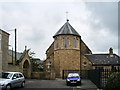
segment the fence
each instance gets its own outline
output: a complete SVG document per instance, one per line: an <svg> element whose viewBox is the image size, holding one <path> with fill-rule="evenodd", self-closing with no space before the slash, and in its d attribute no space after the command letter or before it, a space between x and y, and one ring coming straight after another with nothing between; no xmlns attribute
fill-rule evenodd
<svg viewBox="0 0 120 90"><path fill-rule="evenodd" d="M115 68L115 67L111 69L101 69L89 70L88 73L88 78L99 88L103 88L103 90L106 86L108 77L109 77L111 73L116 72L120 72L120 68L119 67Z"/></svg>

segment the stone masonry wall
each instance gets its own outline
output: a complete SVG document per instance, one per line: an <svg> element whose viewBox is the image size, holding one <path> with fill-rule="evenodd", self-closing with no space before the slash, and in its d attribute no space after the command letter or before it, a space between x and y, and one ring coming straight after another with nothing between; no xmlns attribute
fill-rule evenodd
<svg viewBox="0 0 120 90"><path fill-rule="evenodd" d="M56 75L56 76L61 77L62 77L62 71L65 70L80 70L80 38L72 35L66 35L68 36L64 35L59 36L57 37L58 43L58 48L55 47L55 42L54 45L54 64ZM63 44L63 39L66 38L69 40L68 46L66 49ZM78 44L76 48L74 46L74 38L77 38L78 42L77 44Z"/></svg>
<svg viewBox="0 0 120 90"><path fill-rule="evenodd" d="M1 46L1 50L2 50L0 58L2 58L1 65L2 63L1 67L2 65L2 70L5 71L7 71L8 65L8 60L7 62L8 58L7 59L8 55L8 46L9 38L9 34L3 31L0 31L1 35L2 33Z"/></svg>

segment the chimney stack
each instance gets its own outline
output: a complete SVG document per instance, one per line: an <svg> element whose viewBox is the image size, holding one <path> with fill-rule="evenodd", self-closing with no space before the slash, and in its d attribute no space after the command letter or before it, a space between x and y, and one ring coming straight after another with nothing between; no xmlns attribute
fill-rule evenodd
<svg viewBox="0 0 120 90"><path fill-rule="evenodd" d="M113 49L111 48L110 47L109 52L110 55L113 54Z"/></svg>

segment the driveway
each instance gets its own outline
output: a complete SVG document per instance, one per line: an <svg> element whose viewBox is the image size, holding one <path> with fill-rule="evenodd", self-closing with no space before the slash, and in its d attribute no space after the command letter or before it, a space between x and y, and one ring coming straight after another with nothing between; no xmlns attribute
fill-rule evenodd
<svg viewBox="0 0 120 90"><path fill-rule="evenodd" d="M52 89L53 90L53 89L56 90L62 90L60 89L64 90L63 89L67 90L65 89L72 90L97 90L96 84L95 86L90 80L83 79L82 82L83 83L79 86L67 86L65 80L55 79L57 80L43 80L31 79L27 79L26 81L25 88L24 89L22 88L17 88L17 90L23 90L29 89L30 90L35 89L39 90L37 89L43 90L41 89L46 90Z"/></svg>

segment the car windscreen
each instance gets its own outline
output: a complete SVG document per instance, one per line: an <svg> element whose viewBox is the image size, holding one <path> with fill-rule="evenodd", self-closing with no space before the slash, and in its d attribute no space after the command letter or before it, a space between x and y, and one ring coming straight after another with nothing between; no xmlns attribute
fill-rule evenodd
<svg viewBox="0 0 120 90"><path fill-rule="evenodd" d="M68 77L79 77L79 74L75 73L71 74L69 74Z"/></svg>
<svg viewBox="0 0 120 90"><path fill-rule="evenodd" d="M10 79L12 77L12 73L6 73L2 72L1 74L0 72L0 78Z"/></svg>

